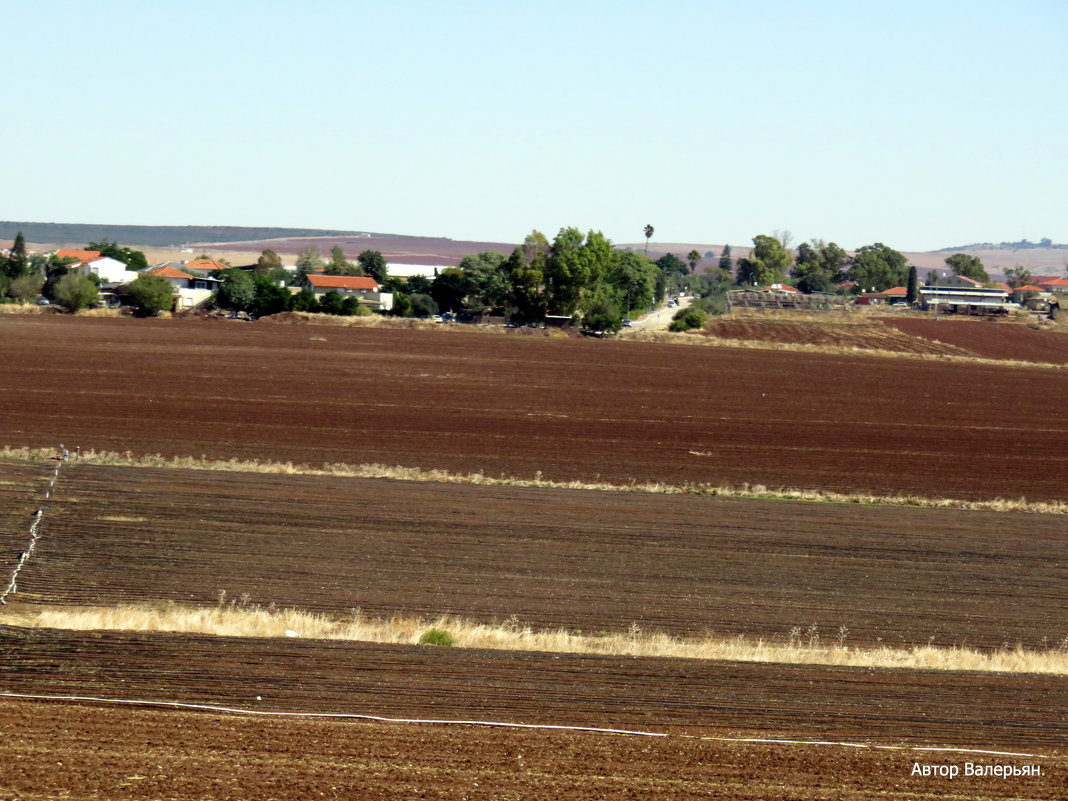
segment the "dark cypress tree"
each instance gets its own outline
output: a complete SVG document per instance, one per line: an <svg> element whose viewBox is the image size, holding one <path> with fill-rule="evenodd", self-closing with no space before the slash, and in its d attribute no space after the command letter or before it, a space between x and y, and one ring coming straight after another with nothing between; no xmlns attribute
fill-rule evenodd
<svg viewBox="0 0 1068 801"><path fill-rule="evenodd" d="M918 273L916 267L910 265L908 273L907 291L906 300L909 305L914 304L918 299Z"/></svg>
<svg viewBox="0 0 1068 801"><path fill-rule="evenodd" d="M731 247L726 244L719 261L719 268L726 271L729 274L733 276L734 272L734 268L733 261L731 257Z"/></svg>
<svg viewBox="0 0 1068 801"><path fill-rule="evenodd" d="M26 273L28 264L25 241L23 233L20 230L17 234L12 246L6 267L6 273L12 279L20 277Z"/></svg>

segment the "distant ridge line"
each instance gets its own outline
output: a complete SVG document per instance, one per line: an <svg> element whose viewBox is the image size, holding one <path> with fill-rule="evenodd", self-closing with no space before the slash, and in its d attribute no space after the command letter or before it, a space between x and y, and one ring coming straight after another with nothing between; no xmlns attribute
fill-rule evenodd
<svg viewBox="0 0 1068 801"><path fill-rule="evenodd" d="M52 222L0 221L0 239L13 239L20 231L28 242L83 245L91 241L110 240L125 246L175 247L195 243L218 243L321 236L387 236L395 238L410 238L404 235L375 233L366 231L302 228L226 226L166 226L56 223Z"/></svg>

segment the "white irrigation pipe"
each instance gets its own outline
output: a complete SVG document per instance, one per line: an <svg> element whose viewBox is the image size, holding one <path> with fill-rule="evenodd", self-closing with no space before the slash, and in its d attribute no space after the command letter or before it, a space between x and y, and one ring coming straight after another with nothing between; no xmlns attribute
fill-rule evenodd
<svg viewBox="0 0 1068 801"><path fill-rule="evenodd" d="M33 517L29 529L30 541L27 549L20 554L19 559L13 570L7 586L0 594L0 605L6 605L6 599L9 594L18 594L17 579L22 568L35 551L38 537L38 528L44 513L44 508L39 506ZM49 499L58 479L62 460L61 458L56 465L48 488L45 492L44 499ZM66 453L61 445L61 453Z"/></svg>
<svg viewBox="0 0 1068 801"><path fill-rule="evenodd" d="M402 724L450 725L585 732L648 737L673 737L711 741L780 745L824 746L879 750L908 751L912 750L990 755L1042 759L1062 759L1065 757L1026 753L953 747L878 745L837 741L800 740L775 738L701 736L636 730L552 724L534 724L496 721L400 718L354 713L304 712L249 709L175 701L123 699L82 696L63 696L28 694L0 691L0 697L31 700L85 702L198 710L241 715L333 719L349 719Z"/></svg>

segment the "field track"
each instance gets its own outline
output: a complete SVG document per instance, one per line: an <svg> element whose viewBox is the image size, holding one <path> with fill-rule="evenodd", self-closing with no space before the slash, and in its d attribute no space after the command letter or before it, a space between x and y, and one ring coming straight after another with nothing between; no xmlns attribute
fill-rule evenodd
<svg viewBox="0 0 1068 801"><path fill-rule="evenodd" d="M396 464L493 475L629 482L742 484L978 499L1024 496L1031 500L1064 500L1068 460L1068 429L1062 423L1068 371L956 363L455 332L170 320L144 320L7 315L0 318L0 344L9 367L0 390L0 427L7 445L52 446L59 442L122 452L323 462Z"/></svg>
<svg viewBox="0 0 1068 801"><path fill-rule="evenodd" d="M576 733L389 724L383 725L314 719L250 718L167 710L0 700L0 766L0 795L26 800L195 798L204 801L267 801L298 798L375 799L570 799L592 801L652 798L673 800L719 797L749 801L836 799L848 801L950 797L1055 801L1064 797L1065 761L924 752L724 742L676 738L619 737ZM1042 765L1044 776L1016 779L911 777L912 764L961 764L966 760L981 764Z"/></svg>
<svg viewBox="0 0 1068 801"><path fill-rule="evenodd" d="M790 628L816 625L826 641L846 626L848 645L928 644L1000 647L1005 643L1043 650L1062 638L1068 569L1068 536L1063 516L510 487L488 487L380 480L65 464L55 499L48 505L37 553L20 576L18 599L48 604L99 605L162 600L213 607L220 589L232 597L347 616L355 606L374 616L455 614L492 623L515 615L522 624L588 631L622 631L635 622L648 631L708 632L785 640ZM0 519L4 532L20 532L52 470L47 464L0 463ZM9 554L26 546L18 533L3 540Z"/></svg>

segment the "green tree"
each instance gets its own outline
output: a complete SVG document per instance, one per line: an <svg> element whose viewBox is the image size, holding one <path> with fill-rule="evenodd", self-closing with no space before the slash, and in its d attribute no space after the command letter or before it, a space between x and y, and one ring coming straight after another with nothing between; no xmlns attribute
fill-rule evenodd
<svg viewBox="0 0 1068 801"><path fill-rule="evenodd" d="M39 275L29 274L19 276L11 280L6 293L12 298L22 303L27 303L33 301L41 292L45 280Z"/></svg>
<svg viewBox="0 0 1068 801"><path fill-rule="evenodd" d="M1030 270L1022 266L1017 266L1005 269L1006 283L1010 286L1014 288L1027 285L1031 283L1033 279L1033 275Z"/></svg>
<svg viewBox="0 0 1068 801"><path fill-rule="evenodd" d="M29 273L29 265L25 240L23 234L20 230L16 235L9 253L6 259L0 259L0 274L12 279L16 279Z"/></svg>
<svg viewBox="0 0 1068 801"><path fill-rule="evenodd" d="M438 307L434 300L430 295L419 293L410 295L411 314L416 317L429 317L438 314Z"/></svg>
<svg viewBox="0 0 1068 801"><path fill-rule="evenodd" d="M372 277L380 285L384 283L388 275L388 269L386 261L381 252L374 250L365 250L360 253L357 258L358 265L364 275Z"/></svg>
<svg viewBox="0 0 1068 801"><path fill-rule="evenodd" d="M655 231L654 226L648 223L644 228L644 234L646 239L645 250L645 254L647 257L649 242Z"/></svg>
<svg viewBox="0 0 1068 801"><path fill-rule="evenodd" d="M277 281L267 276L257 275L254 279L254 296L252 312L258 317L262 317L287 311L291 303L292 293Z"/></svg>
<svg viewBox="0 0 1068 801"><path fill-rule="evenodd" d="M859 248L855 253L848 274L849 279L855 282L857 291L880 291L903 284L906 279L907 261L902 254L881 243L876 243Z"/></svg>
<svg viewBox="0 0 1068 801"><path fill-rule="evenodd" d="M351 295L346 297L342 300L339 312L340 316L360 316L361 304L356 296Z"/></svg>
<svg viewBox="0 0 1068 801"><path fill-rule="evenodd" d="M973 255L962 253L958 253L952 255L945 259L945 263L953 270L955 274L961 276L985 283L990 280L986 270L981 260Z"/></svg>
<svg viewBox="0 0 1068 801"><path fill-rule="evenodd" d="M410 294L430 294L432 282L427 276L421 275L412 275L407 280L407 286Z"/></svg>
<svg viewBox="0 0 1068 801"><path fill-rule="evenodd" d="M440 311L460 312L465 308L465 300L470 290L470 284L463 271L458 268L446 268L439 273L432 283L430 293Z"/></svg>
<svg viewBox="0 0 1068 801"><path fill-rule="evenodd" d="M335 290L330 290L322 295L319 299L319 311L325 314L340 315L343 300L340 294Z"/></svg>
<svg viewBox="0 0 1068 801"><path fill-rule="evenodd" d="M657 278L660 273L658 266L646 257L631 251L614 251L612 262L605 280L608 285L613 288L620 299L625 311L643 310L653 305L656 293Z"/></svg>
<svg viewBox="0 0 1068 801"><path fill-rule="evenodd" d="M361 274L355 265L347 260L341 245L334 245L331 250L331 258L325 267L325 273L329 275L340 275L355 276Z"/></svg>
<svg viewBox="0 0 1068 801"><path fill-rule="evenodd" d="M848 255L835 243L826 243L822 240L814 239L811 243L803 242L798 247L796 260L791 274L798 289L806 293L831 291L833 285L841 282L844 278L843 270Z"/></svg>
<svg viewBox="0 0 1068 801"><path fill-rule="evenodd" d="M135 310L136 315L143 317L155 316L164 311L170 311L174 306L175 293L173 285L165 279L156 275L143 274L138 276L129 286L126 297L128 302Z"/></svg>
<svg viewBox="0 0 1068 801"><path fill-rule="evenodd" d="M497 251L484 251L466 256L461 260L459 266L470 285L469 299L476 305L486 308L502 305L507 301L509 290L508 276L502 266L508 257Z"/></svg>
<svg viewBox="0 0 1068 801"><path fill-rule="evenodd" d="M72 272L60 278L53 289L53 298L57 304L71 313L87 308L96 304L99 294L97 286L87 278Z"/></svg>
<svg viewBox="0 0 1068 801"><path fill-rule="evenodd" d="M691 273L695 273L697 265L699 264L702 258L701 254L696 249L692 249L687 256L687 261Z"/></svg>
<svg viewBox="0 0 1068 801"><path fill-rule="evenodd" d="M787 272L792 262L792 257L777 238L766 235L758 235L753 240L754 246L749 256L738 261L738 284L753 284L762 286L785 281Z"/></svg>
<svg viewBox="0 0 1068 801"><path fill-rule="evenodd" d="M543 320L546 313L544 269L548 259L548 242L540 232L536 231L526 237L523 244L515 249L502 265L502 269L507 277L509 289L506 302L510 310L509 316L519 322L533 322Z"/></svg>
<svg viewBox="0 0 1068 801"><path fill-rule="evenodd" d="M279 255L271 249L264 249L258 258L255 270L256 274L267 274L274 275L283 269L282 261Z"/></svg>
<svg viewBox="0 0 1068 801"><path fill-rule="evenodd" d="M731 256L731 249L730 245L725 245L724 249L720 258L718 266L729 275L734 276L734 269L733 260Z"/></svg>
<svg viewBox="0 0 1068 801"><path fill-rule="evenodd" d="M310 246L301 250L296 260L297 274L301 281L306 275L315 273L324 267L325 262L318 248L314 246Z"/></svg>
<svg viewBox="0 0 1068 801"><path fill-rule="evenodd" d="M315 313L319 311L319 303L315 294L308 289L304 289L299 293L293 296L290 306L291 310L310 313Z"/></svg>
<svg viewBox="0 0 1068 801"><path fill-rule="evenodd" d="M101 255L115 259L127 265L130 270L137 271L147 269L149 265L146 257L143 252L126 247L121 247L115 242L110 242L105 239L99 242L89 242L85 250L98 251Z"/></svg>
<svg viewBox="0 0 1068 801"><path fill-rule="evenodd" d="M655 262L663 277L663 285L673 293L678 291L691 278L688 266L672 253L667 253Z"/></svg>
<svg viewBox="0 0 1068 801"><path fill-rule="evenodd" d="M393 294L393 303L392 308L389 313L391 316L404 317L408 317L412 316L412 302L408 293L395 291Z"/></svg>
<svg viewBox="0 0 1068 801"><path fill-rule="evenodd" d="M617 333L622 327L622 320L623 316L619 307L602 289L590 295L584 301L582 313L583 327L589 331L598 331L608 333Z"/></svg>
<svg viewBox="0 0 1068 801"><path fill-rule="evenodd" d="M222 308L237 311L249 311L253 309L256 291L256 285L251 275L244 271L232 268L222 272L222 282L216 294L216 303Z"/></svg>
<svg viewBox="0 0 1068 801"><path fill-rule="evenodd" d="M916 267L910 265L908 269L907 287L906 302L911 305L917 302L919 298L919 293L918 272Z"/></svg>

